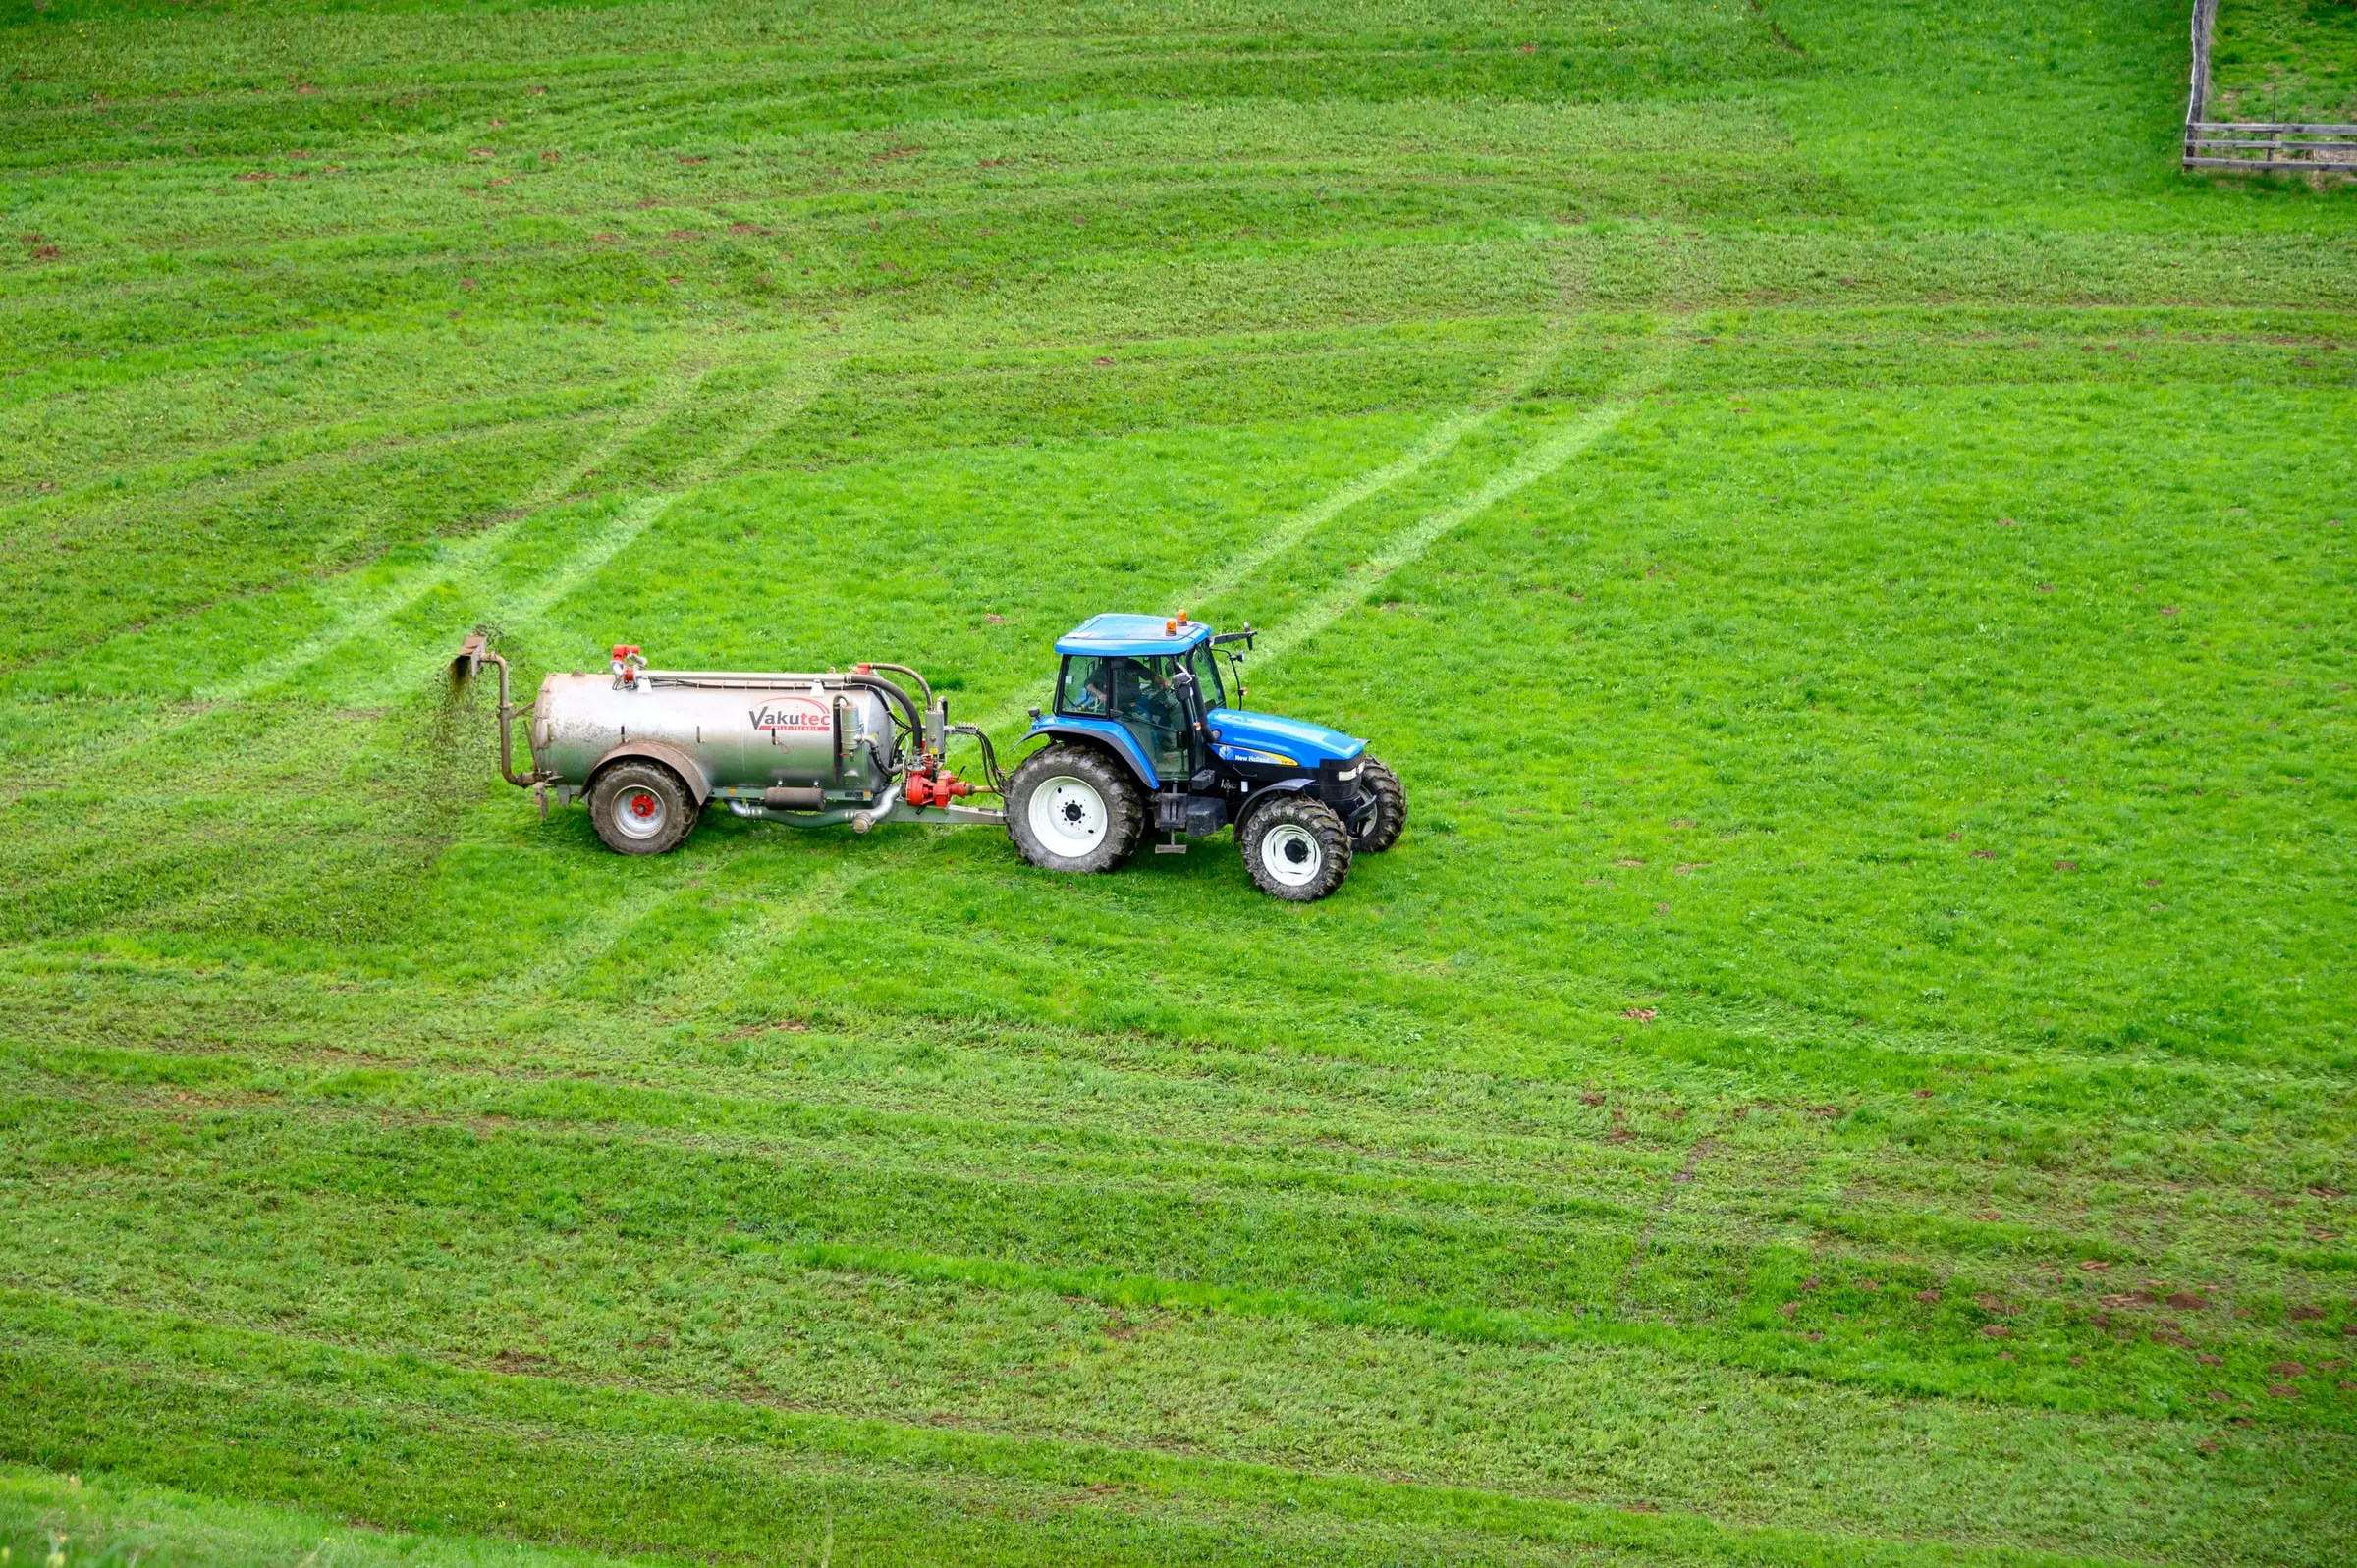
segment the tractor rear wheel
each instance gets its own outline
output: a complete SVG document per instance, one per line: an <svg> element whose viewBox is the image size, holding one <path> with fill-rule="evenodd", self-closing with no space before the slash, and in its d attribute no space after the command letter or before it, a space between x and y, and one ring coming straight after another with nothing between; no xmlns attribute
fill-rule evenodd
<svg viewBox="0 0 2357 1568"><path fill-rule="evenodd" d="M1351 859L1350 836L1339 815L1319 800L1289 793L1252 811L1238 828L1236 837L1244 865L1253 882L1263 892L1291 901L1314 901L1332 892L1347 875Z"/></svg>
<svg viewBox="0 0 2357 1568"><path fill-rule="evenodd" d="M1355 853L1380 853L1392 847L1402 832L1406 818L1406 801L1403 787L1395 772L1371 754L1362 760L1361 784L1377 799L1377 810L1369 819L1363 832L1352 838L1352 848Z"/></svg>
<svg viewBox="0 0 2357 1568"><path fill-rule="evenodd" d="M1021 856L1036 867L1065 873L1097 873L1111 870L1133 851L1141 836L1145 818L1143 798L1125 769L1099 750L1081 745L1053 744L1025 759L1009 782L1005 796L1007 833Z"/></svg>
<svg viewBox="0 0 2357 1568"><path fill-rule="evenodd" d="M606 767L593 779L588 791L589 814L595 831L609 848L619 853L640 855L668 852L684 840L696 822L698 811L694 798L679 776L668 767L647 761L626 760Z"/></svg>

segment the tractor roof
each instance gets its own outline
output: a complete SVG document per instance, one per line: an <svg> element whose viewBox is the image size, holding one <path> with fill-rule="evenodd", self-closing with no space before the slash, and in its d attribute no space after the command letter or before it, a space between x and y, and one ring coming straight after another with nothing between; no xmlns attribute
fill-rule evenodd
<svg viewBox="0 0 2357 1568"><path fill-rule="evenodd" d="M1094 616L1057 641L1055 649L1058 654L1152 656L1183 653L1212 636L1211 627L1198 622L1176 622L1172 617L1110 613Z"/></svg>

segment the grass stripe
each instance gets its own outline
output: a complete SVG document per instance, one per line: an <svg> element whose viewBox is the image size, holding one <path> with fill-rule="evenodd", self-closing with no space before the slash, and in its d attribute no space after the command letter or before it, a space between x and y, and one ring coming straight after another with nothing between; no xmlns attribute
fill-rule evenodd
<svg viewBox="0 0 2357 1568"><path fill-rule="evenodd" d="M715 1147L666 1135L554 1134L512 1123L487 1136L471 1118L390 1116L364 1079L322 1086L350 1107L294 1118L272 1106L215 1108L191 1119L195 1095L94 1116L68 1102L24 1100L15 1116L28 1182L86 1182L135 1156L151 1180L282 1191L302 1201L408 1202L483 1224L568 1232L589 1226L659 1246L1093 1299L1409 1330L1477 1342L1643 1345L1686 1358L1898 1394L2201 1422L2217 1418L2208 1390L2237 1390L2264 1422L2357 1431L2357 1405L2320 1379L2290 1402L2264 1397L2272 1362L2303 1351L2274 1336L2192 1323L2216 1368L2142 1332L2150 1313L2120 1313L2139 1331L2123 1341L2086 1316L2089 1300L1976 1278L1969 1267L1927 1268L1913 1255L1817 1256L1787 1241L1718 1234L1657 1238L1644 1263L1649 1284L1707 1281L1715 1312L1616 1309L1631 1287L1629 1238L1635 1228L1553 1214L1389 1206L1305 1193L1250 1193L1182 1178L1145 1184L1067 1171L962 1170L829 1151ZM1996 1287L2003 1314L1982 1310L1974 1296ZM1990 1321L2009 1327L2001 1345L1975 1332ZM1880 1293L1851 1287L1864 1275L1882 1281ZM1821 1295L1802 1278L1824 1271ZM1914 1291L1939 1286L1929 1307Z"/></svg>
<svg viewBox="0 0 2357 1568"><path fill-rule="evenodd" d="M11 1291L0 1293L0 1388L24 1416L0 1431L0 1452L55 1468L92 1467L227 1495L305 1501L396 1528L501 1529L538 1540L592 1540L625 1549L683 1550L726 1560L772 1560L814 1544L818 1479L882 1485L889 1492L942 1483L1063 1494L1063 1508L990 1515L967 1548L979 1559L992 1530L1035 1524L1120 1561L1180 1543L1126 1536L1140 1521L1243 1526L1267 1508L1288 1522L1286 1548L1334 1561L1429 1560L1435 1541L1385 1543L1388 1530L1439 1531L1471 1560L1529 1548L1608 1550L1651 1560L1758 1563L2078 1563L2108 1559L1719 1525L1698 1516L1653 1513L1053 1440L926 1429L705 1399L591 1388L340 1348ZM865 1551L931 1549L903 1517ZM976 1499L970 1491L931 1521L940 1530ZM1278 1542L1251 1542L1239 1560L1257 1560Z"/></svg>
<svg viewBox="0 0 2357 1568"><path fill-rule="evenodd" d="M475 574L511 534L514 523L540 513L566 497L581 477L685 403L710 368L708 361L677 367L657 381L627 416L563 470L543 481L509 522L438 550L436 559L377 590L301 643L240 671L234 678L200 690L201 701L245 702L292 678L353 641L372 633L444 589Z"/></svg>
<svg viewBox="0 0 2357 1568"><path fill-rule="evenodd" d="M67 1560L73 1563L196 1565L212 1568L625 1568L622 1559L571 1550L542 1548L492 1536L389 1534L306 1509L226 1501L91 1474L64 1474L0 1464L0 1546L12 1549L14 1562L44 1564L58 1537L67 1537Z"/></svg>

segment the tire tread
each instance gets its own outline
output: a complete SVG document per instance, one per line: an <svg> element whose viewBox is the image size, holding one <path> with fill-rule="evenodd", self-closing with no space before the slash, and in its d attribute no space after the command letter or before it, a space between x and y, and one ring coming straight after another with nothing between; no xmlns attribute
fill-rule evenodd
<svg viewBox="0 0 2357 1568"><path fill-rule="evenodd" d="M1261 892L1288 901L1313 902L1332 893L1348 875L1352 856L1350 836L1340 815L1321 801L1299 794L1288 794L1249 811L1237 830L1236 840L1247 873ZM1267 875L1257 849L1272 828L1288 823L1303 827L1318 838L1326 860L1317 880L1298 887L1288 886Z"/></svg>
<svg viewBox="0 0 2357 1568"><path fill-rule="evenodd" d="M1355 853L1383 853L1397 842L1405 825L1407 808L1404 788L1396 772L1371 754L1363 762L1362 782L1378 796L1378 810L1366 833L1351 842Z"/></svg>
<svg viewBox="0 0 2357 1568"><path fill-rule="evenodd" d="M1143 835L1145 813L1141 794L1124 767L1094 747L1059 742L1032 754L1017 767L1005 794L1005 831L1020 857L1041 869L1070 874L1094 874L1112 870L1132 854ZM1108 830L1104 841L1083 858L1057 855L1034 838L1029 828L1028 811L1032 790L1044 780L1062 775L1085 779L1107 802Z"/></svg>

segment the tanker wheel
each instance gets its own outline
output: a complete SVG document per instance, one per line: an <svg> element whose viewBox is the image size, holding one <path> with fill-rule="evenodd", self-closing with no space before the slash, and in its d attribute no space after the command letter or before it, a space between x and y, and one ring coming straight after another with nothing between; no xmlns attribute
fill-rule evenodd
<svg viewBox="0 0 2357 1568"><path fill-rule="evenodd" d="M589 786L588 801L591 822L604 844L620 854L646 855L667 852L679 846L693 827L698 813L693 797L677 774L660 764L643 761L623 761L603 769Z"/></svg>
<svg viewBox="0 0 2357 1568"><path fill-rule="evenodd" d="M1019 854L1032 865L1062 873L1096 873L1112 870L1135 848L1144 827L1144 803L1136 785L1122 767L1099 750L1082 746L1056 743L1030 756L1017 768L1005 792L1006 829Z"/></svg>
<svg viewBox="0 0 2357 1568"><path fill-rule="evenodd" d="M1254 884L1264 892L1290 901L1314 901L1331 893L1347 877L1352 853L1349 833L1338 814L1319 800L1289 793L1252 811L1236 833L1243 863Z"/></svg>
<svg viewBox="0 0 2357 1568"><path fill-rule="evenodd" d="M1402 832L1406 818L1406 801L1403 787L1395 772L1370 754L1362 760L1361 784L1376 796L1377 808L1362 833L1352 838L1353 853L1380 853L1392 847Z"/></svg>

